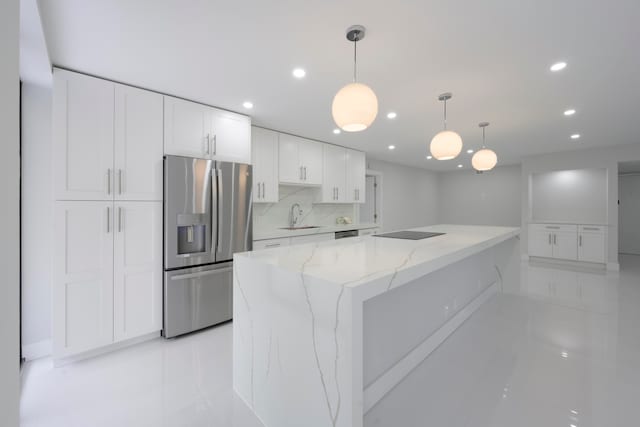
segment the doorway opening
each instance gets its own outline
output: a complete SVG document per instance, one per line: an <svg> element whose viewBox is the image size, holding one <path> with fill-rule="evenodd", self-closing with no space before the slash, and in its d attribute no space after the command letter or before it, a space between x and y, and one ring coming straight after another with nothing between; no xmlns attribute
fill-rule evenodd
<svg viewBox="0 0 640 427"><path fill-rule="evenodd" d="M618 197L618 206L619 224L618 228L619 236L619 254L640 255L640 161L636 162L625 162L619 164Z"/></svg>
<svg viewBox="0 0 640 427"><path fill-rule="evenodd" d="M371 223L382 227L382 212L381 208L382 204L382 187L383 177L381 172L370 170L366 170L365 193L365 202L360 205L359 220L362 223Z"/></svg>

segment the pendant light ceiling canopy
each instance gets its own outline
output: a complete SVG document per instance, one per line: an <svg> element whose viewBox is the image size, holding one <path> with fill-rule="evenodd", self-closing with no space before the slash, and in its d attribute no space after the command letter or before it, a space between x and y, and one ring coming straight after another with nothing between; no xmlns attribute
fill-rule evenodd
<svg viewBox="0 0 640 427"><path fill-rule="evenodd" d="M361 131L369 127L374 121L378 112L378 103L376 95L370 87L364 84L357 82L357 42L362 40L365 35L365 28L359 25L355 25L347 29L346 39L354 43L354 64L353 83L348 84L339 90L333 99L332 108L332 115L335 122L342 130L349 132L354 132Z"/></svg>
<svg viewBox="0 0 640 427"><path fill-rule="evenodd" d="M485 128L490 124L487 122L483 122L478 125L482 130L482 136L483 142L482 149L478 151L473 155L472 160L472 165L476 171L480 173L491 170L496 166L497 162L497 157L496 153L492 150L485 147Z"/></svg>
<svg viewBox="0 0 640 427"><path fill-rule="evenodd" d="M439 160L451 160L458 156L462 150L463 144L462 139L459 134L453 131L447 130L447 126L446 122L447 118L446 111L446 101L452 98L452 93L444 93L437 98L439 100L444 102L444 130L434 136L430 144L430 151L433 157Z"/></svg>

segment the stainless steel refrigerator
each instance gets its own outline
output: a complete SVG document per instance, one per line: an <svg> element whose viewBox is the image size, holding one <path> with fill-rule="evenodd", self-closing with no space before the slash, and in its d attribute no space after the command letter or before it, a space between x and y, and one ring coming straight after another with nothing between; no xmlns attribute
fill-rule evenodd
<svg viewBox="0 0 640 427"><path fill-rule="evenodd" d="M252 165L176 156L166 156L164 162L164 297L163 337L170 338L232 319L232 307L233 253L252 250Z"/></svg>

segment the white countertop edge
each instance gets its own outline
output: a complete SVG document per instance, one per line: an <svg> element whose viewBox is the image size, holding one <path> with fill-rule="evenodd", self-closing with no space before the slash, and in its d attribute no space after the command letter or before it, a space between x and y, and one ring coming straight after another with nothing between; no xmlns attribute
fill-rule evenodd
<svg viewBox="0 0 640 427"><path fill-rule="evenodd" d="M369 223L362 223L360 224L335 225L325 226L321 226L317 228L295 230L273 229L266 231L254 232L253 241L302 236L333 233L343 231L368 229L381 227L381 224Z"/></svg>

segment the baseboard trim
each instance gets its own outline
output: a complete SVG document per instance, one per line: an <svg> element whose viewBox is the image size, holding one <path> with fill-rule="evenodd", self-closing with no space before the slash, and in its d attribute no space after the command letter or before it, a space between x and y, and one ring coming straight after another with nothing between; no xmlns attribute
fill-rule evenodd
<svg viewBox="0 0 640 427"><path fill-rule="evenodd" d="M620 264L618 263L607 263L606 265L606 269L609 271L620 271Z"/></svg>
<svg viewBox="0 0 640 427"><path fill-rule="evenodd" d="M487 301L493 296L498 293L498 283L495 282L455 315L428 338L401 359L398 362L364 390L364 414L368 411L434 351L477 310Z"/></svg>
<svg viewBox="0 0 640 427"><path fill-rule="evenodd" d="M116 343L70 356L53 358L53 363L54 367L59 367L82 360L106 354L148 341L161 338L160 331L157 331L138 337Z"/></svg>
<svg viewBox="0 0 640 427"><path fill-rule="evenodd" d="M37 342L29 344L24 344L22 347L22 354L26 361L29 361L52 355L52 343L50 339Z"/></svg>

